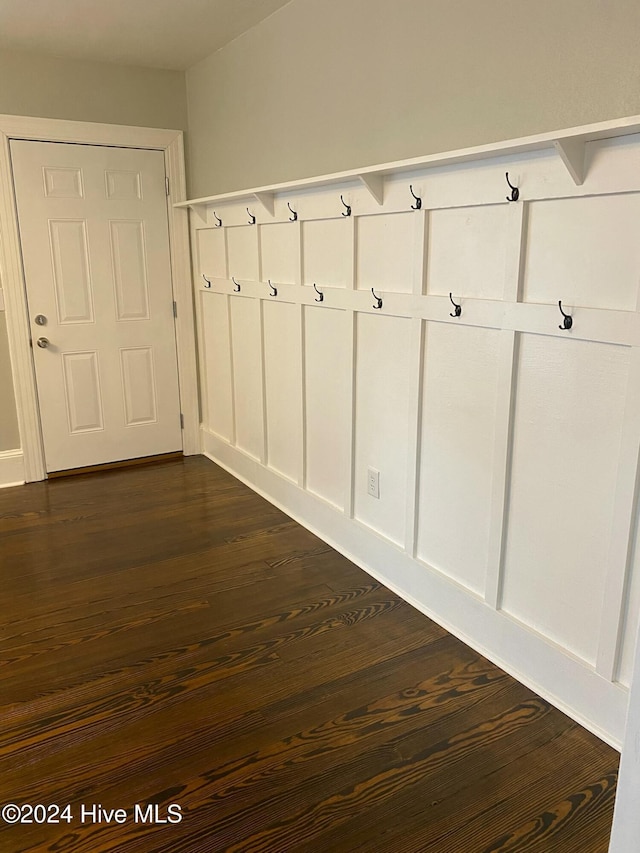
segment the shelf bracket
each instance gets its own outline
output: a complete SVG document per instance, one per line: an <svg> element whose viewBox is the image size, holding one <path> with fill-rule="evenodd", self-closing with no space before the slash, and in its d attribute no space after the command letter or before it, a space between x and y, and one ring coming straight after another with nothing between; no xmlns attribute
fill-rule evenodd
<svg viewBox="0 0 640 853"><path fill-rule="evenodd" d="M198 226L207 226L207 206L203 204L192 204L188 206L192 212L197 215L198 219Z"/></svg>
<svg viewBox="0 0 640 853"><path fill-rule="evenodd" d="M384 198L384 179L382 175L370 174L359 174L358 177L361 182L371 195L378 205L382 206Z"/></svg>
<svg viewBox="0 0 640 853"><path fill-rule="evenodd" d="M584 182L586 175L586 165L585 158L586 152L585 141L580 138L568 138L564 139L553 140L553 144L561 159L575 184L581 186Z"/></svg>
<svg viewBox="0 0 640 853"><path fill-rule="evenodd" d="M254 195L255 199L259 202L269 215L274 216L274 194L269 192L256 192L252 195Z"/></svg>

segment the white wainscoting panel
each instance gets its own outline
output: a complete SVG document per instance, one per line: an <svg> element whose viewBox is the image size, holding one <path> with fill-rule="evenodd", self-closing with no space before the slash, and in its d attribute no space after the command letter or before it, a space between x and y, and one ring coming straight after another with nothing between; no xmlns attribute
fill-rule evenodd
<svg viewBox="0 0 640 853"><path fill-rule="evenodd" d="M411 327L410 321L402 318L388 318L360 313L357 324L355 439L355 518L401 546L405 541L405 505L407 485L406 472L410 366L407 345ZM367 473L369 466L380 472L380 498L374 498L367 493Z"/></svg>
<svg viewBox="0 0 640 853"><path fill-rule="evenodd" d="M234 414L231 365L230 328L228 313L228 297L214 293L204 293L202 297L202 317L204 332L204 360L203 369L205 393L205 401L204 414L205 422L212 431L229 441L233 441L234 427Z"/></svg>
<svg viewBox="0 0 640 853"><path fill-rule="evenodd" d="M259 460L264 459L264 414L263 397L261 319L261 303L257 300L240 298L231 301L231 316L236 442L238 447L251 456Z"/></svg>
<svg viewBox="0 0 640 853"><path fill-rule="evenodd" d="M442 323L428 323L424 351L424 367L418 517L418 557L478 594L483 594L487 566L494 462L493 453L498 385L498 361L500 346L500 333L494 330L479 328L461 328Z"/></svg>
<svg viewBox="0 0 640 853"><path fill-rule="evenodd" d="M409 212L359 217L357 223L357 288L368 290L373 287L385 291L411 293L414 288L415 275L422 272L422 259L419 252L424 224L424 216L416 212Z"/></svg>
<svg viewBox="0 0 640 853"><path fill-rule="evenodd" d="M350 318L347 312L306 306L304 310L305 363L306 463L306 486L309 491L328 501L338 508L343 510L348 473L348 451L347 420L351 402L348 378L344 366L349 360L351 344L349 333Z"/></svg>
<svg viewBox="0 0 640 853"><path fill-rule="evenodd" d="M617 677L618 681L626 687L630 688L634 662L635 643L640 617L640 526L636 512L635 527L630 565L630 571L626 586L626 597L622 614L623 622L621 636L619 662Z"/></svg>
<svg viewBox="0 0 640 853"><path fill-rule="evenodd" d="M613 509L630 353L630 348L582 341L566 341L544 336L522 335L519 344L511 480L502 606L504 610L590 664L595 664L605 576L604 571Z"/></svg>
<svg viewBox="0 0 640 853"><path fill-rule="evenodd" d="M198 260L200 272L210 278L227 278L225 239L227 231L221 228L200 229L197 233Z"/></svg>
<svg viewBox="0 0 640 853"><path fill-rule="evenodd" d="M301 404L302 384L300 318L298 306L291 303L277 302L265 302L263 306L267 444L268 449L267 456L269 467L292 480L297 482L301 474L302 436L302 408Z"/></svg>
<svg viewBox="0 0 640 853"><path fill-rule="evenodd" d="M228 253L228 275L236 278L255 281L259 279L258 228L240 226L226 229Z"/></svg>
<svg viewBox="0 0 640 853"><path fill-rule="evenodd" d="M352 229L353 223L347 216L333 219L307 221L302 223L303 283L312 285L316 283L320 286L351 287L353 266L353 236Z"/></svg>
<svg viewBox="0 0 640 853"><path fill-rule="evenodd" d="M287 222L260 226L260 232L262 267L262 279L282 283L297 284L299 277L299 224L295 222Z"/></svg>
<svg viewBox="0 0 640 853"><path fill-rule="evenodd" d="M565 305L636 311L640 278L640 242L637 225L640 220L640 193L606 196L538 201L531 204L528 212L527 251L523 295L525 302L553 303L561 299Z"/></svg>
<svg viewBox="0 0 640 853"><path fill-rule="evenodd" d="M458 296L492 299L500 299L503 293L508 215L508 208L502 204L446 209L431 211L429 215L427 278L427 293L437 295L447 295L451 292Z"/></svg>

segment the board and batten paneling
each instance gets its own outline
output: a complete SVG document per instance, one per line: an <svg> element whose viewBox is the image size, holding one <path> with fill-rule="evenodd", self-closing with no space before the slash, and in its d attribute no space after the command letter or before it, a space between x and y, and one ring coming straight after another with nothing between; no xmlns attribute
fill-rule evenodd
<svg viewBox="0 0 640 853"><path fill-rule="evenodd" d="M419 460L419 488L417 557L481 596L484 591L489 543L494 462L493 456L499 373L500 333L495 330L469 327L462 336L459 329L449 324L427 323L424 357L421 446Z"/></svg>
<svg viewBox="0 0 640 853"><path fill-rule="evenodd" d="M511 475L502 603L504 610L592 665L596 660L605 578L604 571L613 511L623 416L629 369L629 348L584 341L570 341L524 334L519 340Z"/></svg>
<svg viewBox="0 0 640 853"><path fill-rule="evenodd" d="M299 277L299 258L300 248L299 227L297 223L288 222L266 225L260 228L262 274L262 279L282 283L297 284Z"/></svg>
<svg viewBox="0 0 640 853"><path fill-rule="evenodd" d="M204 357L203 372L203 398L206 423L218 434L229 441L234 441L234 414L231 359L231 329L229 321L229 308L227 296L214 293L206 295L202 300L202 326L208 330L203 340Z"/></svg>
<svg viewBox="0 0 640 853"><path fill-rule="evenodd" d="M640 240L637 235L640 218L640 193L538 201L530 205L528 211L527 259L525 269L523 297L526 302L551 303L561 298L567 306L578 306L635 311L637 307L640 263Z"/></svg>
<svg viewBox="0 0 640 853"><path fill-rule="evenodd" d="M306 489L342 510L345 506L349 460L348 416L351 405L349 376L345 367L351 356L351 317L346 312L309 306L304 307L305 377Z"/></svg>
<svg viewBox="0 0 640 853"><path fill-rule="evenodd" d="M310 285L315 283L320 286L343 287L350 286L353 275L353 236L352 219L342 218L313 220L302 222L303 283Z"/></svg>
<svg viewBox="0 0 640 853"><path fill-rule="evenodd" d="M357 224L357 288L368 290L372 288L395 292L413 292L416 279L422 277L422 263L421 250L424 227L424 216L409 211L358 217Z"/></svg>
<svg viewBox="0 0 640 853"><path fill-rule="evenodd" d="M267 459L269 467L297 483L301 475L302 429L302 362L299 307L291 303L265 302L263 306L264 318L263 328L264 340L265 398L267 446Z"/></svg>
<svg viewBox="0 0 640 853"><path fill-rule="evenodd" d="M405 542L405 509L409 396L409 383L412 366L409 362L407 340L411 330L411 323L407 318L382 317L378 315L360 314L357 321L356 340L355 466L354 483L354 511L357 519L402 547ZM367 486L367 472L371 467L380 473L379 498L369 496Z"/></svg>
<svg viewBox="0 0 640 853"><path fill-rule="evenodd" d="M504 274L507 245L509 209L504 205L488 205L484 207L454 208L431 211L429 218L429 229L427 275L427 294L446 295L452 290L467 297L499 299L503 296Z"/></svg>
<svg viewBox="0 0 640 853"><path fill-rule="evenodd" d="M264 456L264 420L262 362L261 312L262 308L259 300L243 299L233 299L231 303L231 327L236 434L236 444L241 450L257 460L262 461Z"/></svg>
<svg viewBox="0 0 640 853"><path fill-rule="evenodd" d="M216 221L211 204L195 203L192 219L202 378L203 450L449 629L614 745L621 742L640 600L640 556L636 489L640 436L640 315L638 311L640 190L640 136L628 136L624 144L608 139L587 143L583 184L554 153L527 151L432 169L387 169L375 179L341 177L296 191L285 187L215 201ZM521 186L520 200L508 202L505 170ZM379 498L368 493L368 469L379 472ZM565 329L559 299L574 322ZM247 222L247 199L257 224ZM449 296L462 307L457 317Z"/></svg>

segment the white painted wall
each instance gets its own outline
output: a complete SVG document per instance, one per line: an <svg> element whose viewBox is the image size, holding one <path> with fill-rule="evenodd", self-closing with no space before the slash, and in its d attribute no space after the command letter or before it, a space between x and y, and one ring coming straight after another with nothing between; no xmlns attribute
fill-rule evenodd
<svg viewBox="0 0 640 853"><path fill-rule="evenodd" d="M479 144L640 113L640 68L637 61L637 35L640 28L640 4L633 0L455 0L293 0L275 14L187 71L191 197L262 185Z"/></svg>
<svg viewBox="0 0 640 853"><path fill-rule="evenodd" d="M275 190L273 215L252 198L257 225L247 224L246 200L220 200L192 216L204 381L204 450L452 631L610 742L621 745L640 594L637 517L632 488L640 444L640 406L636 390L640 349L640 256L633 230L640 193L640 135L586 144L587 180L578 186L554 151L518 153L475 162L385 175L382 204L356 179L313 189ZM518 178L522 201L507 203L505 171ZM367 468L380 471L380 498L367 494ZM559 298L575 320L572 330L560 329ZM423 198L422 210L411 210L410 182ZM616 268L615 283L603 286L603 269ZM352 217L343 217L340 192L352 207ZM462 305L462 316L454 317L449 293ZM371 287L384 303L376 309ZM292 223L287 201L299 216ZM214 209L224 226L215 228Z"/></svg>

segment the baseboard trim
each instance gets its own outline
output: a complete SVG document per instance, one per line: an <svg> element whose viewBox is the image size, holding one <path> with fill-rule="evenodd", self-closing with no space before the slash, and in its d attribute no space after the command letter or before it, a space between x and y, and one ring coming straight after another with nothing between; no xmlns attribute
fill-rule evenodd
<svg viewBox="0 0 640 853"><path fill-rule="evenodd" d="M347 517L321 499L311 494L203 428L202 433L202 452L209 460L219 465L420 611L614 748L620 750L624 734L628 692L622 685L607 681L581 660L504 613L493 609L482 600L440 574L420 564L399 548L372 530Z"/></svg>
<svg viewBox="0 0 640 853"><path fill-rule="evenodd" d="M22 450L11 450L0 452L0 488L22 485L25 483L24 459Z"/></svg>

